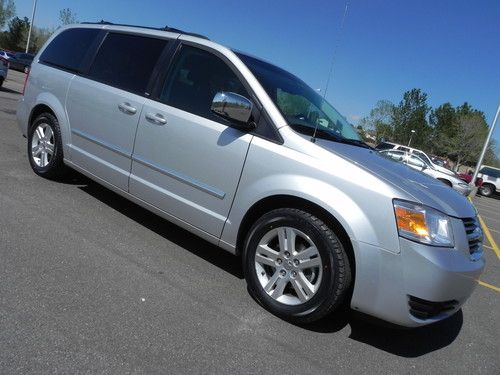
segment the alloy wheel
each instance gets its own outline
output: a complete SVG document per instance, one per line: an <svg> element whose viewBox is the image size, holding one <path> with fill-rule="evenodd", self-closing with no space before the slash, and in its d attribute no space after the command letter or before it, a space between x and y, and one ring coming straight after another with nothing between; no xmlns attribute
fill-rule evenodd
<svg viewBox="0 0 500 375"><path fill-rule="evenodd" d="M48 123L42 123L38 125L33 134L31 145L31 149L32 157L35 163L39 167L46 167L50 162L54 154L55 146L55 140L54 133L52 129Z"/></svg>
<svg viewBox="0 0 500 375"><path fill-rule="evenodd" d="M259 281L265 292L275 300L286 305L298 305L306 302L314 296L321 285L323 264L317 247L307 235L299 230L291 227L278 227L267 232L260 241L255 256L255 269Z"/></svg>

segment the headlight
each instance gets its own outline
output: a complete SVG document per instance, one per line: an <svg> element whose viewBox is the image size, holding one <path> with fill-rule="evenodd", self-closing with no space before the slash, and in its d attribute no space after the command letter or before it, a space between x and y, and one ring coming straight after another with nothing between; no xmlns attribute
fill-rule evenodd
<svg viewBox="0 0 500 375"><path fill-rule="evenodd" d="M454 240L452 230L451 221L448 216L434 209L420 205L404 201L394 200L394 207L399 236L422 243L435 246L454 247Z"/></svg>

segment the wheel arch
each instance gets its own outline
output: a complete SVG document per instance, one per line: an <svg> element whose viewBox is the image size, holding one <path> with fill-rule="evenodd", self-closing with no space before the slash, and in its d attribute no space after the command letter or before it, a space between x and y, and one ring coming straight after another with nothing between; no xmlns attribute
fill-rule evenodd
<svg viewBox="0 0 500 375"><path fill-rule="evenodd" d="M453 185L450 181L444 178L437 178L437 179L445 184L450 187L454 186Z"/></svg>
<svg viewBox="0 0 500 375"><path fill-rule="evenodd" d="M54 112L51 107L44 103L39 103L33 108L29 116L28 122L28 126L32 126L31 125L36 118L43 113L49 112L57 118L59 117L54 113Z"/></svg>
<svg viewBox="0 0 500 375"><path fill-rule="evenodd" d="M56 96L49 92L44 92L37 97L29 114L27 128L28 130L35 118L44 112L48 112L55 116L58 122L60 128L63 148L63 154L66 159L69 155L69 146L71 142L71 139L69 123L67 119L65 108L61 102Z"/></svg>
<svg viewBox="0 0 500 375"><path fill-rule="evenodd" d="M324 208L315 203L304 198L282 194L269 196L258 201L250 207L244 216L238 230L236 245L236 255L241 255L246 235L251 227L259 217L272 210L280 208L294 208L302 210L314 215L320 219L332 229L333 229L345 248L350 264L352 275L352 286L354 286L356 265L354 251L352 243L347 232L338 219Z"/></svg>

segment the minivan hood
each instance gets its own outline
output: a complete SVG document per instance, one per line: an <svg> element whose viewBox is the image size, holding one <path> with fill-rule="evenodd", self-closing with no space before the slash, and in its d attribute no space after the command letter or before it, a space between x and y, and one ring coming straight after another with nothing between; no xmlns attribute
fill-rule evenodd
<svg viewBox="0 0 500 375"><path fill-rule="evenodd" d="M414 201L431 207L457 218L475 217L476 213L475 209L469 201L463 196L438 180L424 174L400 163L389 159L380 155L377 151L351 145L339 143L321 139L317 139L316 144L327 150L344 158L384 180L397 189L402 191ZM394 198L405 198L403 196Z"/></svg>

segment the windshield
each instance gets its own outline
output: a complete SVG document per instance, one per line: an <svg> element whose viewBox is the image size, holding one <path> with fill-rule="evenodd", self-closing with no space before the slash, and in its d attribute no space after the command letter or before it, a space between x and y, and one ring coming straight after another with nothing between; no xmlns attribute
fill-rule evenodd
<svg viewBox="0 0 500 375"><path fill-rule="evenodd" d="M317 131L316 136L319 138L352 140L361 141L360 137L351 124L332 106L315 91L298 78L282 69L252 57L239 53L238 55L256 77L279 109L291 127L301 133L312 135L317 125Z"/></svg>

